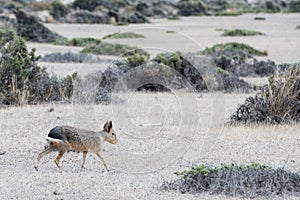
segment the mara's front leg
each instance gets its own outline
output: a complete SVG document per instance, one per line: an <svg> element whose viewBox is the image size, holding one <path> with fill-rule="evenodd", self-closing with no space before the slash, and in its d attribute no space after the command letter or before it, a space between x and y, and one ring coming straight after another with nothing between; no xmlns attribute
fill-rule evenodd
<svg viewBox="0 0 300 200"><path fill-rule="evenodd" d="M103 163L105 167L108 172L110 171L110 169L104 160L104 158L102 156L100 151L94 153L96 153L96 154Z"/></svg>

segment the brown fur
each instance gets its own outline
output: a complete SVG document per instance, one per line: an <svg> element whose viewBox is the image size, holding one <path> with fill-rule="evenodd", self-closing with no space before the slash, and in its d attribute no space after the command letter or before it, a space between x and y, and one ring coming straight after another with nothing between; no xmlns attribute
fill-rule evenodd
<svg viewBox="0 0 300 200"><path fill-rule="evenodd" d="M79 151L83 152L83 156L82 169L84 168L85 161L87 153L91 151L95 153L103 163L108 172L110 170L108 166L105 162L101 154L103 147L104 140L114 145L117 141L116 136L113 129L111 121L107 121L104 125L103 130L99 132L89 131L90 130L79 129L69 126L58 126L50 130L47 138L48 144L47 148L38 155L36 164L34 169L38 170L39 162L42 157L49 153L56 150L59 152L55 160L55 162L60 171L63 172L59 163L61 158L67 150Z"/></svg>

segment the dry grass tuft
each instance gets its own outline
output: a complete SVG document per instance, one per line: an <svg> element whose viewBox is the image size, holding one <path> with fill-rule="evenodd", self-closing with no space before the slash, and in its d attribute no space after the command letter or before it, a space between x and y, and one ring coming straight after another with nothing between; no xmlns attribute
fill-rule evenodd
<svg viewBox="0 0 300 200"><path fill-rule="evenodd" d="M261 122L282 123L286 123L294 121L299 122L300 120L300 64L291 67L284 73L281 75L276 76L278 77L273 76L269 78L269 84L261 88L260 92L253 97L248 97L245 102L245 103L239 106L236 112L233 113L230 118L230 123L238 123Z"/></svg>

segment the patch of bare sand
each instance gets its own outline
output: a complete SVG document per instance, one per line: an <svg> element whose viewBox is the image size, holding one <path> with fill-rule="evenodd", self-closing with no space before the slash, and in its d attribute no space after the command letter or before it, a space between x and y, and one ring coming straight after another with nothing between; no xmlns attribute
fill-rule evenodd
<svg viewBox="0 0 300 200"><path fill-rule="evenodd" d="M0 110L1 149L7 153L0 156L1 168L0 199L68 199L72 198L81 199L93 199L97 198L106 199L233 199L222 195L197 194L199 195L181 194L175 191L169 192L162 192L158 188L164 181L176 178L173 172L187 169L193 164L198 164L202 163L218 165L224 163L232 162L245 164L253 162L257 162L275 167L283 167L298 172L300 171L300 125L267 126L250 126L226 127L223 123L235 109L237 104L242 103L247 94L197 94L177 92L178 93L134 93L130 94L127 102L110 105L50 104L31 106L13 107ZM106 119L112 119L114 124L119 142L115 145L105 144L104 158L113 170L108 173L96 156L91 153L87 156L85 172L79 172L83 154L68 153L62 158L63 174L59 173L54 162L55 154L49 154L41 160L39 172L35 172L34 165L38 153L43 149L48 131L55 126L65 124L93 130L101 129ZM162 160L156 159L152 152L160 154ZM172 154L169 150L179 151L179 154ZM191 133L187 133L181 130L195 130ZM294 197L281 197L288 200ZM169 148L173 145L177 145L175 149ZM187 114L182 108L189 110ZM47 111L53 107L53 112ZM124 98L124 93L119 95ZM127 126L122 125L126 122Z"/></svg>
<svg viewBox="0 0 300 200"><path fill-rule="evenodd" d="M261 50L267 50L268 54L268 58L278 63L290 63L299 62L300 52L300 32L296 28L300 20L300 14L246 14L246 15L231 17L232 16L218 17L211 16L205 17L183 17L179 20L155 19L151 19L152 24L131 24L127 26L120 26L96 24L95 25L87 24L47 24L47 27L68 38L79 37L90 37L101 38L109 34L117 32L124 32L131 31L145 35L145 38L131 39L110 39L107 41L126 44L144 48L153 54L169 51L196 52L202 50L207 46L211 46L217 43L222 43L235 41L245 43ZM266 36L236 37L223 37L218 29L238 29L243 29L256 30L266 34ZM253 20L258 15L267 19L265 20ZM167 30L172 30L176 33L167 33Z"/></svg>

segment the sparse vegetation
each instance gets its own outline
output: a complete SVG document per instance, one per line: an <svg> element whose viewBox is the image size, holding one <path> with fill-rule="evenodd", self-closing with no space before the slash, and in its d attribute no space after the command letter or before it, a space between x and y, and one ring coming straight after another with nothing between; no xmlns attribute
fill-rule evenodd
<svg viewBox="0 0 300 200"><path fill-rule="evenodd" d="M76 10L77 8L87 10L92 11L96 8L101 5L101 1L95 0L75 0L72 5L73 5L73 6Z"/></svg>
<svg viewBox="0 0 300 200"><path fill-rule="evenodd" d="M211 194L223 194L234 197L253 198L259 197L261 196L269 198L272 196L281 195L299 195L300 191L300 175L296 173L293 173L282 168L274 169L268 166L263 165L256 163L248 165L224 164L219 167L213 167L205 165L195 166L188 170L181 172L175 172L180 178L174 181L164 183L161 187L162 190L178 190L182 193L197 193L208 192Z"/></svg>
<svg viewBox="0 0 300 200"><path fill-rule="evenodd" d="M232 12L224 11L220 11L218 12L217 12L213 15L218 16L237 16L241 15L245 13L245 11L230 11Z"/></svg>
<svg viewBox="0 0 300 200"><path fill-rule="evenodd" d="M58 43L66 40L65 38L51 31L46 27L45 27L39 19L33 16L27 14L22 10L16 9L15 8L14 13L16 15L17 23L16 30L17 34L27 40L37 42L44 42L51 43L56 42Z"/></svg>
<svg viewBox="0 0 300 200"><path fill-rule="evenodd" d="M87 46L80 52L83 53L90 53L98 55L108 55L121 56L121 57L133 55L137 53L141 55L147 55L149 54L145 51L136 47L134 47L122 44L116 44L104 42L101 42L101 43L97 45L93 45Z"/></svg>
<svg viewBox="0 0 300 200"><path fill-rule="evenodd" d="M68 8L58 0L54 0L51 5L51 8L49 13L52 15L55 20L60 20L60 19L65 17L68 13Z"/></svg>
<svg viewBox="0 0 300 200"><path fill-rule="evenodd" d="M299 0L297 1L298 0L294 0L290 2L289 5L289 10L287 11L292 12L296 12L294 13L300 12L300 1Z"/></svg>
<svg viewBox="0 0 300 200"><path fill-rule="evenodd" d="M230 42L230 43L221 44L217 44L211 47L207 48L203 51L200 53L213 53L219 51L223 51L227 49L239 50L245 52L245 53L257 56L266 56L268 55L266 51L262 51L255 49L252 47L246 44L234 42Z"/></svg>
<svg viewBox="0 0 300 200"><path fill-rule="evenodd" d="M245 103L239 106L235 112L231 115L229 123L231 124L244 123L287 123L295 121L297 122L300 121L300 64L295 66L290 66L288 70L282 75L281 75L276 78L273 75L269 80L269 85L264 86L254 97L248 97L245 101Z"/></svg>
<svg viewBox="0 0 300 200"><path fill-rule="evenodd" d="M202 15L206 14L207 8L205 4L200 0L180 0L177 5L178 9L178 14L183 16Z"/></svg>
<svg viewBox="0 0 300 200"><path fill-rule="evenodd" d="M130 56L127 57L127 60L130 66L133 67L139 66L141 65L145 65L147 62L149 58L150 57L146 55L142 55L135 53L134 55Z"/></svg>
<svg viewBox="0 0 300 200"><path fill-rule="evenodd" d="M114 24L117 26L125 26L130 24L127 22L118 22Z"/></svg>
<svg viewBox="0 0 300 200"><path fill-rule="evenodd" d="M82 53L78 53L66 52L68 53L55 52L57 53L53 53L47 54L42 57L41 57L40 61L54 63L96 63L101 61L100 58L94 57L91 55Z"/></svg>
<svg viewBox="0 0 300 200"><path fill-rule="evenodd" d="M172 34L177 32L172 30L171 30L167 30L166 33L168 34Z"/></svg>
<svg viewBox="0 0 300 200"><path fill-rule="evenodd" d="M167 19L170 20L179 20L181 18L177 15L170 15L172 16L168 16Z"/></svg>
<svg viewBox="0 0 300 200"><path fill-rule="evenodd" d="M155 60L157 62L160 64L164 64L164 65L172 68L180 72L182 63L183 63L183 58L180 52L176 52L178 53L165 54L161 54L157 55L157 56Z"/></svg>
<svg viewBox="0 0 300 200"><path fill-rule="evenodd" d="M145 38L145 36L141 34L139 34L132 32L124 32L122 33L114 33L107 35L102 38L103 40L108 39L116 39L131 38Z"/></svg>
<svg viewBox="0 0 300 200"><path fill-rule="evenodd" d="M76 78L76 74L68 76L61 80L60 80L55 76L49 76L45 69L40 68L37 64L37 62L40 57L35 55L35 49L33 49L29 52L25 43L25 40L20 37L18 37L11 32L1 32L0 35L1 50L0 69L0 80L1 84L0 89L0 105L13 105L34 104L43 102L58 101L66 101L72 97L73 89L73 79Z"/></svg>
<svg viewBox="0 0 300 200"><path fill-rule="evenodd" d="M217 67L218 73L224 76L229 76L229 72L219 67Z"/></svg>
<svg viewBox="0 0 300 200"><path fill-rule="evenodd" d="M69 46L77 46L82 47L91 46L95 46L101 43L101 40L100 39L92 38L74 38L70 40L65 43Z"/></svg>
<svg viewBox="0 0 300 200"><path fill-rule="evenodd" d="M252 36L261 35L265 35L264 33L257 31L248 30L240 29L236 29L232 30L224 30L224 34L223 32L222 36Z"/></svg>
<svg viewBox="0 0 300 200"><path fill-rule="evenodd" d="M264 17L255 17L254 20L262 20L262 21L267 19Z"/></svg>

